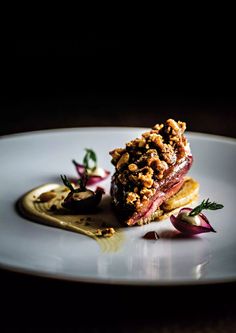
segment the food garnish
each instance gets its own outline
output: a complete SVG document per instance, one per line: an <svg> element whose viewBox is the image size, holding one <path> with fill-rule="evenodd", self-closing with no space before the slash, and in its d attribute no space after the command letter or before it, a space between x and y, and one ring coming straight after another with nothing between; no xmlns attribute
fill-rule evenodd
<svg viewBox="0 0 236 333"><path fill-rule="evenodd" d="M200 205L196 206L189 214L189 216L193 216L191 217L198 215L203 210L215 210L222 209L224 206L222 204L218 204L215 202L210 202L208 197L208 199L207 200L203 200Z"/></svg>
<svg viewBox="0 0 236 333"><path fill-rule="evenodd" d="M95 191L86 188L87 181L88 177L86 172L84 172L80 179L78 181L78 187L75 188L69 181L65 175L63 177L61 174L61 178L65 186L69 188L70 190L69 194L67 196L64 200L62 204L63 207L77 212L80 213L90 212L92 210L97 207L100 202L102 198L102 196L105 192L104 191L101 187L97 187Z"/></svg>
<svg viewBox="0 0 236 333"><path fill-rule="evenodd" d="M146 233L143 237L144 239L153 240L158 240L160 237L157 233L156 231L150 231Z"/></svg>
<svg viewBox="0 0 236 333"><path fill-rule="evenodd" d="M97 229L96 234L95 232L95 236L100 237L111 237L113 236L115 232L114 228L110 227L103 229Z"/></svg>
<svg viewBox="0 0 236 333"><path fill-rule="evenodd" d="M46 202L50 201L54 198L56 197L56 193L52 191L47 191L49 192L45 192L41 193L39 197L38 196L38 201L42 202Z"/></svg>
<svg viewBox="0 0 236 333"><path fill-rule="evenodd" d="M100 167L98 167L96 153L91 149L87 149L88 148L85 149L86 153L83 159L83 163L82 164L78 163L74 160L72 160L73 163L80 178L84 178L84 175L87 174L87 185L92 185L107 178L109 176L110 172Z"/></svg>
<svg viewBox="0 0 236 333"><path fill-rule="evenodd" d="M202 201L200 205L196 206L194 209L190 208L182 208L179 212L177 216L171 215L170 219L174 227L179 231L183 233L188 235L192 235L209 232L216 232L210 224L209 221L205 215L201 213L203 209L204 210L215 210L222 209L224 206L215 202L211 202L207 199Z"/></svg>

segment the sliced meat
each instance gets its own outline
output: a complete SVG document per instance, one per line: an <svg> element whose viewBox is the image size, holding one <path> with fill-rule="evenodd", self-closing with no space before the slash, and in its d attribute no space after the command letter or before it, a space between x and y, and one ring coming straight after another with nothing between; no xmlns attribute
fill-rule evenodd
<svg viewBox="0 0 236 333"><path fill-rule="evenodd" d="M147 204L143 206L141 210L137 212L132 207L128 206L124 200L125 196L124 189L118 181L117 182L118 173L115 173L112 178L111 191L111 195L113 199L113 204L119 219L129 226L137 224L144 224L150 222L154 213L161 205L166 200L172 196L179 191L183 184L185 176L192 165L193 159L191 155L177 163L173 166L168 169L165 174L162 180L153 185L157 188L156 189L155 194L148 200Z"/></svg>
<svg viewBox="0 0 236 333"><path fill-rule="evenodd" d="M114 175L112 176L111 189L112 202L119 219L127 225L144 224L153 220L163 202L179 191L184 182L184 178L192 164L193 160L189 145L184 134L186 127L184 122L169 119L163 124L158 124L153 127L151 131L143 133L141 137L128 142L124 148L118 148L109 153L112 157L112 163L116 169Z"/></svg>

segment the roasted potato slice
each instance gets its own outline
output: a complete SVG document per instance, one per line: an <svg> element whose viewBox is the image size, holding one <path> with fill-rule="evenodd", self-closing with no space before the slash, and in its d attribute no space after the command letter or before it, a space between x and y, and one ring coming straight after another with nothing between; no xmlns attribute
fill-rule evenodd
<svg viewBox="0 0 236 333"><path fill-rule="evenodd" d="M197 181L190 177L186 177L186 179L182 187L176 194L165 201L161 207L165 212L167 212L183 206L192 202L193 201L195 201L198 195L199 189L199 184Z"/></svg>

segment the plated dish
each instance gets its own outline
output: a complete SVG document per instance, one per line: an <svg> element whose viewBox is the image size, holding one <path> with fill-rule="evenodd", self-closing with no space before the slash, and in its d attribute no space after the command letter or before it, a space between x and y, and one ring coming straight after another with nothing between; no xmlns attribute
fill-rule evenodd
<svg viewBox="0 0 236 333"><path fill-rule="evenodd" d="M114 243L116 239L116 233L121 231L122 226L141 226L153 221L157 222L171 216L171 221L175 221L173 213L185 204L190 204L198 199L199 186L198 182L192 178L186 176L193 163L193 158L189 143L184 133L187 125L183 122L169 119L163 124L157 124L149 131L143 132L141 136L126 143L124 148L116 148L110 152L111 162L116 168L111 178L110 190L107 191L97 184L107 179L111 172L98 165L98 156L92 148L85 148L85 154L81 163L72 160L76 169L77 177L69 177L61 175L62 184L46 184L32 190L20 198L18 204L19 211L25 218L51 226L82 233L97 240L101 237L112 237L109 243ZM181 232L186 227L189 233L193 228L192 223L197 224L195 220L202 221L197 214L195 218L188 216L184 219L176 219L177 223L172 222L174 226L178 224L182 225ZM194 229L203 228L201 224ZM205 231L214 230L205 227Z"/></svg>
<svg viewBox="0 0 236 333"><path fill-rule="evenodd" d="M188 175L201 184L200 201L208 197L225 205L225 210L209 213L213 226L217 230L217 234L206 234L192 238L185 237L176 231L169 219L140 227L124 228L117 235L116 249L112 249L111 243L103 239L100 245L92 239L82 235L31 222L18 215L13 206L22 194L45 183L56 184L60 181L59 174L74 175L70 165L71 159L82 160L84 147L91 147L96 151L100 162L110 175L100 183L108 194L110 190L111 175L115 172L106 153L143 134L144 129L124 128L90 128L53 131L45 131L5 137L0 142L3 160L1 199L1 207L0 238L0 262L2 266L21 271L58 278L109 283L159 285L222 282L235 279L236 275L234 243L232 237L236 227L232 224L233 212L233 198L235 194L235 183L232 164L227 161L235 159L236 144L234 140L199 134L187 133L187 137L190 142L195 161ZM155 230L160 237L157 242L145 240L142 235ZM114 212L109 212L112 221ZM217 154L220 148L221 155ZM18 172L13 172L16 167Z"/></svg>

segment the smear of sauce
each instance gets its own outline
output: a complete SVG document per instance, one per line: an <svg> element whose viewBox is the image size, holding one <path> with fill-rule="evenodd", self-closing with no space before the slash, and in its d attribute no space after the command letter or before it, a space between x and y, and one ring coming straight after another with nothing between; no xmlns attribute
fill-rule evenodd
<svg viewBox="0 0 236 333"><path fill-rule="evenodd" d="M156 231L150 231L146 233L143 237L144 239L151 240L158 240L160 238Z"/></svg>
<svg viewBox="0 0 236 333"><path fill-rule="evenodd" d="M119 250L124 240L124 233L121 231L120 226L110 207L110 198L108 195L104 197L98 210L92 214L82 215L74 214L61 206L61 204L67 194L67 189L63 186L56 184L45 184L25 194L19 201L18 206L22 215L33 221L55 227L83 234L92 238L97 241L100 247L103 252L114 252ZM111 238L102 237L97 237L95 234L98 229L103 229L109 226L114 228L116 232ZM38 199L44 192L51 192L54 194L50 200L46 201Z"/></svg>

